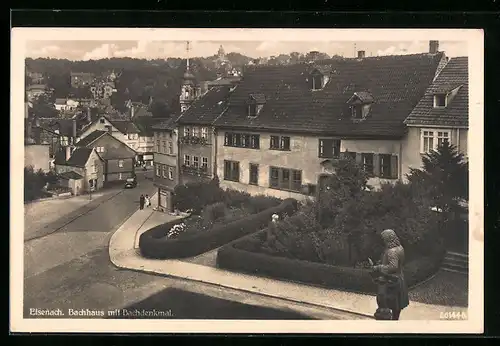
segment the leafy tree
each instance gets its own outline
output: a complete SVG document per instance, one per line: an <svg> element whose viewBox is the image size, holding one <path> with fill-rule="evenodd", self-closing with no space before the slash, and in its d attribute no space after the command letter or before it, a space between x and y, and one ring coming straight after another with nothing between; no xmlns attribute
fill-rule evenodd
<svg viewBox="0 0 500 346"><path fill-rule="evenodd" d="M55 108L54 106L49 100L46 96L41 95L41 96L37 98L32 102L33 106L32 109L32 113L36 116L40 118L51 118L58 117L59 113Z"/></svg>
<svg viewBox="0 0 500 346"><path fill-rule="evenodd" d="M458 152L456 147L446 141L435 150L433 150L422 157L422 169L411 169L407 179L418 189L423 193L427 194L433 201L435 205L445 211L449 211L455 207L457 199L463 199L468 200L468 164L464 159L464 155Z"/></svg>
<svg viewBox="0 0 500 346"><path fill-rule="evenodd" d="M24 192L25 202L32 201L44 196L43 188L47 182L47 177L45 173L41 170L35 171L32 165L24 168ZM52 176L48 179L52 181Z"/></svg>

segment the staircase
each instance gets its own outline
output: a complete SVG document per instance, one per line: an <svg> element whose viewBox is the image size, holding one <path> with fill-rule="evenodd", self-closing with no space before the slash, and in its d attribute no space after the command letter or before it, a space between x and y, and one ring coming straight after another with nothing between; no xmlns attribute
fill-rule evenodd
<svg viewBox="0 0 500 346"><path fill-rule="evenodd" d="M468 255L455 252L448 251L445 256L442 264L441 269L451 272L459 273L467 275L468 273L468 266L469 262Z"/></svg>

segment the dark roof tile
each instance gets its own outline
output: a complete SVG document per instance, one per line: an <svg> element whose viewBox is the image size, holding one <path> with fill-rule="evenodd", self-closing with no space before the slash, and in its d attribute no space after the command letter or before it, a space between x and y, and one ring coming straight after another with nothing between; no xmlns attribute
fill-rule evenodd
<svg viewBox="0 0 500 346"><path fill-rule="evenodd" d="M174 130L176 127L176 123L177 117L174 116L170 118L162 121L157 124L153 125L152 128L154 130Z"/></svg>
<svg viewBox="0 0 500 346"><path fill-rule="evenodd" d="M54 163L57 165L60 165L76 167L84 167L88 160L91 153L93 149L91 148L80 147L76 147L69 158L66 162L65 156L66 154L64 150L60 151L56 154Z"/></svg>
<svg viewBox="0 0 500 346"><path fill-rule="evenodd" d="M57 175L61 178L67 180L73 179L74 180L82 179L83 177L83 176L79 174L74 171L68 171L70 172L65 172Z"/></svg>
<svg viewBox="0 0 500 346"><path fill-rule="evenodd" d="M215 121L216 127L245 128L259 130L278 130L320 133L343 136L363 136L400 137L404 135L405 127L403 122L424 94L427 87L431 84L444 54L418 54L395 56L371 57L363 59L338 59L321 62L331 70L329 81L323 89L312 91L309 85L310 64L299 64L280 66L257 66L248 68L242 81L229 97L229 106L226 112ZM358 123L351 121L348 101L355 92L369 92L374 98L369 117ZM260 93L266 96L266 103L257 117L248 118L246 102L251 93Z"/></svg>
<svg viewBox="0 0 500 346"><path fill-rule="evenodd" d="M223 86L221 87L214 87L198 99L184 112L181 115L178 119L178 123L183 124L202 124L209 125L218 117L223 113L227 106L227 100L231 92L231 88L227 86Z"/></svg>
<svg viewBox="0 0 500 346"><path fill-rule="evenodd" d="M81 147L85 147L87 146L105 134L106 134L106 131L95 130L85 137L79 140L76 144L77 145Z"/></svg>
<svg viewBox="0 0 500 346"><path fill-rule="evenodd" d="M468 57L456 57L449 60L447 64L441 71L437 77L405 121L409 125L418 125L437 126L444 125L451 126L468 127ZM447 93L459 87L458 91L446 108L434 108L433 103L433 95L440 93Z"/></svg>

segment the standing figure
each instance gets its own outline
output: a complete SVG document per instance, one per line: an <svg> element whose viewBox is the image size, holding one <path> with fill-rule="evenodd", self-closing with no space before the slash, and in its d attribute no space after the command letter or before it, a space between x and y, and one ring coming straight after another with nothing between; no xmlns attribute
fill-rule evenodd
<svg viewBox="0 0 500 346"><path fill-rule="evenodd" d="M140 210L143 210L144 209L145 199L144 195L141 194L139 202L140 206Z"/></svg>
<svg viewBox="0 0 500 346"><path fill-rule="evenodd" d="M150 198L146 193L145 200L145 205L146 207L150 207L151 203Z"/></svg>
<svg viewBox="0 0 500 346"><path fill-rule="evenodd" d="M404 250L395 232L391 229L386 229L380 234L385 244L385 249L381 260L381 264L373 267L373 271L378 277L376 281L378 285L379 289L377 297L377 302L380 309L391 309L391 320L398 320L402 310L409 305L408 290L405 280L403 270L405 258Z"/></svg>

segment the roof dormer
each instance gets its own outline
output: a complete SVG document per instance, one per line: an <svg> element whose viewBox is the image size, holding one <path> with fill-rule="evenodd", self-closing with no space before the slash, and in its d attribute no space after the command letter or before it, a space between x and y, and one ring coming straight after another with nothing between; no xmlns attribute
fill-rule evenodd
<svg viewBox="0 0 500 346"><path fill-rule="evenodd" d="M354 92L347 102L349 106L351 113L351 118L355 121L361 121L365 119L369 115L371 108L372 104L374 103L374 99L372 94L368 92L364 91Z"/></svg>
<svg viewBox="0 0 500 346"><path fill-rule="evenodd" d="M442 86L434 90L433 91L433 108L445 108L449 105L460 89L462 85L457 85L459 86L453 85L453 86L450 85L446 86Z"/></svg>
<svg viewBox="0 0 500 346"><path fill-rule="evenodd" d="M266 101L265 95L261 93L252 93L247 100L247 106L248 116L251 117L256 117L261 111Z"/></svg>
<svg viewBox="0 0 500 346"><path fill-rule="evenodd" d="M310 70L308 79L310 86L311 90L319 90L323 89L330 79L330 76L332 71L330 67L326 66L315 66Z"/></svg>

